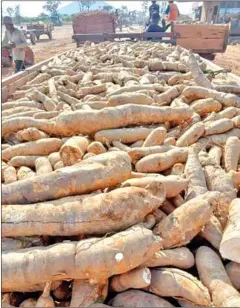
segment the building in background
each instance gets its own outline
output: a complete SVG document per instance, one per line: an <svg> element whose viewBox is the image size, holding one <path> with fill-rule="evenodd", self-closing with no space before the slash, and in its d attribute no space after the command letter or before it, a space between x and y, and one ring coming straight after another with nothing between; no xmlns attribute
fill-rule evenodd
<svg viewBox="0 0 240 308"><path fill-rule="evenodd" d="M202 22L213 23L218 24L229 23L231 28L231 35L240 35L240 0L230 1L232 0L225 1L209 0L205 0L201 6L198 2L193 4L194 19Z"/></svg>

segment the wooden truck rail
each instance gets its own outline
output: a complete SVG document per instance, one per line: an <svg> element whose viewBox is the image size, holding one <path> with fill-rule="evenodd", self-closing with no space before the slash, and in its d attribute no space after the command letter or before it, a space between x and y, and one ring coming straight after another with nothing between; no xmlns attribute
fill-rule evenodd
<svg viewBox="0 0 240 308"><path fill-rule="evenodd" d="M116 39L145 40L150 38L153 40L163 40L165 43L164 38L167 38L166 43L170 43L176 45L178 45L184 48L193 50L195 53L206 54L222 53L226 50L228 42L229 32L229 25L207 25L203 24L197 25L186 25L174 24L171 28L171 32L160 33L158 32L146 33L148 32L136 33L106 33L84 34L75 34L71 37L76 41L77 46L78 46L88 40L96 43L106 41L112 41Z"/></svg>
<svg viewBox="0 0 240 308"><path fill-rule="evenodd" d="M168 38L167 40L163 40L163 42L170 43L175 45L176 43L176 37L174 33L170 33L150 32L147 32L143 33L105 33L99 34L101 33L91 34L76 34L72 36L72 39L76 41L77 47L89 40L90 41L97 43L105 41L112 41L116 39L123 40L123 39L127 39L134 40L132 39L143 40L151 39L153 40L158 39Z"/></svg>

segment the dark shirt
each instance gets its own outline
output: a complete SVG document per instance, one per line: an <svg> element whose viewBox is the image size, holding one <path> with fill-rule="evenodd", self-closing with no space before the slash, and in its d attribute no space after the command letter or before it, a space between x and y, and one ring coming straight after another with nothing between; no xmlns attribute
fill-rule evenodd
<svg viewBox="0 0 240 308"><path fill-rule="evenodd" d="M159 5L157 4L152 4L149 8L149 15L152 16L150 15L154 12L158 12L159 14Z"/></svg>

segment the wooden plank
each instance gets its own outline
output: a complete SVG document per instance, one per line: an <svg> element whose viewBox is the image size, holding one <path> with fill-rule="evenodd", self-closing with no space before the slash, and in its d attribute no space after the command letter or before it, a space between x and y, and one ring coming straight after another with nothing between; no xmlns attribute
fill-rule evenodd
<svg viewBox="0 0 240 308"><path fill-rule="evenodd" d="M15 91L17 87L19 87L23 85L34 78L40 70L40 68L44 65L45 65L51 61L55 58L55 56L50 58L36 64L28 68L24 71L5 78L6 79L3 79L1 84L2 86L2 102L6 102L6 101L11 94ZM60 56L66 53L66 52L62 53L57 56Z"/></svg>
<svg viewBox="0 0 240 308"><path fill-rule="evenodd" d="M198 39L205 39L203 38L212 39L220 39L224 40L227 31L228 34L229 26L227 25L206 25L202 24L198 25L183 25L177 24L175 25L174 26L174 33L175 33L181 37L179 38L190 38L195 40Z"/></svg>
<svg viewBox="0 0 240 308"><path fill-rule="evenodd" d="M224 50L224 40L220 39L196 39L196 40L188 38L177 38L176 43L182 47L183 47L190 50L190 49L197 53L210 53L223 52Z"/></svg>
<svg viewBox="0 0 240 308"><path fill-rule="evenodd" d="M33 71L37 71L45 64L46 64L52 60L53 60L54 57L51 58L46 60L45 60L34 65L26 69L26 70L13 75L5 78L2 81L2 87L6 86L16 81L33 72Z"/></svg>
<svg viewBox="0 0 240 308"><path fill-rule="evenodd" d="M97 42L101 42L109 40L120 39L134 39L141 40L149 38L155 39L168 38L171 40L166 41L167 43L176 44L176 41L174 37L174 33L170 32L169 33L153 32L145 32L141 33L109 33L81 34L76 34L71 37L76 41L78 47L80 43L82 43L86 41Z"/></svg>

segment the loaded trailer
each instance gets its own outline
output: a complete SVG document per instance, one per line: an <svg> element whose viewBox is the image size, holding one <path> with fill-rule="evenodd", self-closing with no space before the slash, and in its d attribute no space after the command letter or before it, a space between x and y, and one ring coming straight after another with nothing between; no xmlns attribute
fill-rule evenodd
<svg viewBox="0 0 240 308"><path fill-rule="evenodd" d="M134 307L179 307L179 305L227 307L240 306L238 272L240 263L239 254L239 201L240 181L239 176L240 138L240 78L217 66L184 48L157 42L140 41L136 42L102 42L98 44L85 43L82 47L69 50L2 81L2 248L2 285L4 306L33 306L40 307L53 306L79 307L84 306L118 307L126 305Z"/></svg>

